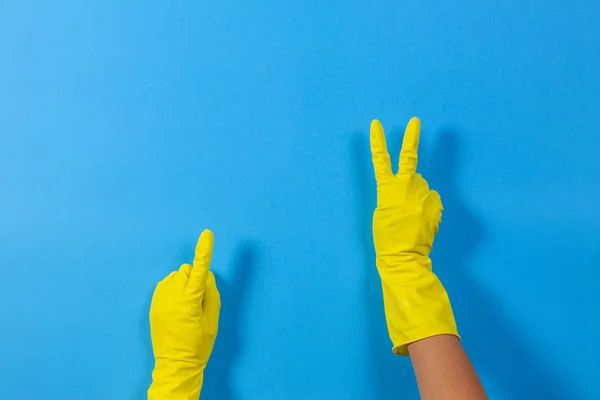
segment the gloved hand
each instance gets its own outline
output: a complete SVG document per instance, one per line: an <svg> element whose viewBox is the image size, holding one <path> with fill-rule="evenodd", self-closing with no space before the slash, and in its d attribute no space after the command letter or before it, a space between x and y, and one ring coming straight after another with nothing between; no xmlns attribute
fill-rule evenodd
<svg viewBox="0 0 600 400"><path fill-rule="evenodd" d="M184 263L178 271L173 272L160 282L155 289L150 310L150 327L155 360L155 367L152 375L153 381L148 391L148 400L198 400L203 382L204 370L211 354L217 333L220 308L220 297L217 289L214 275L209 270L214 240L212 232L206 229L201 235L197 244L193 266Z"/></svg>
<svg viewBox="0 0 600 400"><path fill-rule="evenodd" d="M458 335L456 325L448 296L442 284L433 272L429 256L443 210L439 194L431 190L421 175L416 173L420 126L420 121L414 117L407 125L400 155L398 174L393 174L382 125L377 119L371 123L371 149L377 184L377 205L373 219L373 232L377 266L382 282L386 319L394 353L408 356L407 344L429 337L442 334Z"/></svg>

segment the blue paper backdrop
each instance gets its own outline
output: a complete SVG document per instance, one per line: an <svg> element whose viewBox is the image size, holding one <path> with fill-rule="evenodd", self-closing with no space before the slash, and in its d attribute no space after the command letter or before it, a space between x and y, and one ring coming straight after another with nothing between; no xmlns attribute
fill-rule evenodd
<svg viewBox="0 0 600 400"><path fill-rule="evenodd" d="M190 258L199 232L209 226L216 234L213 268L218 275L223 305L220 335L207 372L203 400L414 399L418 397L409 361L390 354L369 225L376 196L368 143L369 120L380 117L387 131L390 151L395 160L405 123L414 114L422 119L421 171L442 196L446 213L433 253L434 265L450 293L466 347L493 399L599 399L600 372L598 343L600 227L600 3L595 1L335 1L257 2L65 1L44 2L0 0L0 399L142 399L150 380L152 361L147 314L155 282Z"/></svg>

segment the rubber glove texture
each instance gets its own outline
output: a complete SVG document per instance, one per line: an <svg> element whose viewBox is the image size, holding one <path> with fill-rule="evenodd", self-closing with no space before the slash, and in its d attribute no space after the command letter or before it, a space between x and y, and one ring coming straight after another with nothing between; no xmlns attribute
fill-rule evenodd
<svg viewBox="0 0 600 400"><path fill-rule="evenodd" d="M370 137L372 156L377 183L377 205L373 219L373 232L377 268L381 278L386 319L394 353L401 355L408 355L407 347L410 343L436 335L447 334L458 336L457 328L447 293L437 276L432 271L432 265L429 256L441 219L443 207L438 192L429 189L429 185L421 175L416 173L418 158L417 154L420 132L420 121L414 117L407 125L400 155L398 174L393 173L382 125L377 119L371 123Z"/></svg>
<svg viewBox="0 0 600 400"><path fill-rule="evenodd" d="M152 343L155 359L155 367L152 375L153 381L148 391L148 400L198 400L203 382L204 371L212 351L217 333L220 308L220 298L214 275L209 270L214 240L213 232L205 230L201 235L197 244L193 265L183 264L179 270L171 273L156 286L150 309L150 323Z"/></svg>

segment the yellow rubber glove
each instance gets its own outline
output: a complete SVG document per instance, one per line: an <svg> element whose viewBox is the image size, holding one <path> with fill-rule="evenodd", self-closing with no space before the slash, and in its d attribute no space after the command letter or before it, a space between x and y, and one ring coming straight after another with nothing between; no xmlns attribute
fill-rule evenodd
<svg viewBox="0 0 600 400"><path fill-rule="evenodd" d="M148 391L148 400L198 400L203 382L204 370L211 354L217 333L220 308L220 297L217 289L214 275L209 270L214 240L213 232L205 230L201 235L197 244L193 266L184 263L178 271L173 272L160 282L155 289L150 310L150 327L155 360L155 367L152 375L153 381Z"/></svg>
<svg viewBox="0 0 600 400"><path fill-rule="evenodd" d="M442 334L458 335L455 321L447 293L438 278L433 272L429 256L443 210L439 194L431 190L421 175L416 173L420 126L420 121L414 117L407 125L400 154L399 173L393 174L382 125L377 119L371 123L371 149L377 184L377 205L373 219L373 232L377 266L382 282L386 319L394 353L401 355L408 355L407 344L429 337Z"/></svg>

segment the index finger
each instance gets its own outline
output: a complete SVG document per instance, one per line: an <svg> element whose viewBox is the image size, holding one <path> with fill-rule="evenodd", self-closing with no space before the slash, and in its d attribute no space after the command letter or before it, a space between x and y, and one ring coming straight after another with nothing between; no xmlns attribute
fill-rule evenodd
<svg viewBox="0 0 600 400"><path fill-rule="evenodd" d="M214 234L209 230L204 230L201 235L196 246L195 255L192 268L188 282L187 287L190 293L202 297L205 291L207 278L211 260L214 243Z"/></svg>
<svg viewBox="0 0 600 400"><path fill-rule="evenodd" d="M389 155L386 144L383 128L379 120L373 120L371 124L370 133L370 143L372 155L372 159L376 177L377 180L386 176L392 175L391 164Z"/></svg>
<svg viewBox="0 0 600 400"><path fill-rule="evenodd" d="M398 176L413 177L416 173L418 158L418 150L420 134L420 120L414 116L409 122L406 128L403 140L403 142L400 154Z"/></svg>

